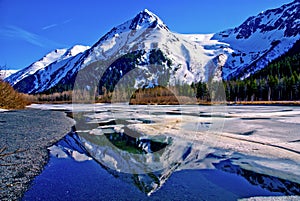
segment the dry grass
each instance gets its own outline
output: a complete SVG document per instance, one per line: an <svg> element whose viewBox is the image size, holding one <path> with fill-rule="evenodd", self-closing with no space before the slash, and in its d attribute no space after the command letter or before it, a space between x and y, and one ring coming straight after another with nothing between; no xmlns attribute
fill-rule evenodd
<svg viewBox="0 0 300 201"><path fill-rule="evenodd" d="M1 80L0 81L0 108L5 109L24 109L26 105L30 104L29 103L26 99L24 94L21 94L17 92L7 83Z"/></svg>

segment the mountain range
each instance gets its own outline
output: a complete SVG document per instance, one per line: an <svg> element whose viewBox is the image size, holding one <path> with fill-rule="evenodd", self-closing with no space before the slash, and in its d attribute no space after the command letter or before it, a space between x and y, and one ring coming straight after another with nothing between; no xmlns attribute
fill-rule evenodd
<svg viewBox="0 0 300 201"><path fill-rule="evenodd" d="M217 79L245 78L268 65L272 61L287 52L300 38L300 1L296 0L278 8L265 11L255 16L250 17L238 27L212 34L180 34L172 32L160 18L146 9L137 14L134 18L112 29L90 47L76 45L68 49L58 49L51 52L29 66L11 75L5 79L17 90L24 93L41 93L45 92L70 90L78 80L85 80L84 84L87 89L95 87L99 89L105 88L112 91L121 81L130 87L138 88L145 87L172 85L184 83L189 84Z"/></svg>

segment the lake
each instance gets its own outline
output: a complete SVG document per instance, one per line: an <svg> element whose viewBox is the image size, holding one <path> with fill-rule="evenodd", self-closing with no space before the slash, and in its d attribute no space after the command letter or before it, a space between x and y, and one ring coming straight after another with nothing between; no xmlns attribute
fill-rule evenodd
<svg viewBox="0 0 300 201"><path fill-rule="evenodd" d="M49 148L50 160L41 174L35 178L30 189L25 194L22 200L233 200L258 196L279 196L300 195L300 107L278 106L228 106L224 105L208 106L135 106L123 104L97 104L93 105L32 105L32 108L64 111L75 120L76 124L70 133L57 143Z"/></svg>

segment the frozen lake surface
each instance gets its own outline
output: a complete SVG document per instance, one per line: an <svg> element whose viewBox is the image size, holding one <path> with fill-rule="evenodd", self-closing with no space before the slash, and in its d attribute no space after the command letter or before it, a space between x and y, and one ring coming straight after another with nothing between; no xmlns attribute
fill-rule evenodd
<svg viewBox="0 0 300 201"><path fill-rule="evenodd" d="M234 200L258 196L267 196L300 195L300 107L278 106L227 106L223 105L213 106L132 106L124 104L96 104L94 105L32 105L31 107L40 109L65 111L77 121L74 130L58 143L50 148L51 159L42 174L35 179L31 188L25 195L23 200L145 200Z"/></svg>

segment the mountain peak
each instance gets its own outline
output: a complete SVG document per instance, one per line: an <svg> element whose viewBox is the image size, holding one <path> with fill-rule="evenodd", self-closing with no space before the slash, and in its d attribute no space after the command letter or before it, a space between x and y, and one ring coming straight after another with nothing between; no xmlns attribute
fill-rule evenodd
<svg viewBox="0 0 300 201"><path fill-rule="evenodd" d="M248 19L238 27L215 34L203 35L188 35L172 33L159 17L147 9L141 11L133 18L113 28L103 36L88 50L76 57L75 54L84 50L89 47L76 46L69 49L57 50L24 70L20 71L6 79L20 92L31 93L40 93L51 89L56 90L62 90L74 85L75 80L83 80L87 87L94 83L100 90L104 85L108 91L113 89L119 81L130 81L131 86L136 88L167 84L171 86L177 83L189 83L209 80L213 76L217 81L222 76L226 79L233 77L244 78L265 67L269 63L289 50L297 40L300 40L300 11L299 0L295 0L278 8L268 10ZM83 78L75 78L80 74L84 74ZM83 73L77 73L84 69ZM98 76L102 76L100 82ZM126 77L131 75L136 77Z"/></svg>
<svg viewBox="0 0 300 201"><path fill-rule="evenodd" d="M86 50L90 48L89 46L77 45L72 46L71 48L67 49L66 54L65 52L64 57L69 57L74 56L80 53L85 51Z"/></svg>
<svg viewBox="0 0 300 201"><path fill-rule="evenodd" d="M282 37L295 37L300 34L300 23L299 18L300 8L299 6L300 0L296 0L288 4L282 5L281 7L264 11L257 15L249 17L245 22L236 28L227 30L220 33L219 34L221 37L226 38L233 34L236 39L247 39L254 35L255 33L259 33L264 34L269 32L274 35L275 33L278 34L282 33Z"/></svg>
<svg viewBox="0 0 300 201"><path fill-rule="evenodd" d="M145 9L139 13L142 13L154 16L154 13L153 13L147 9Z"/></svg>
<svg viewBox="0 0 300 201"><path fill-rule="evenodd" d="M147 9L142 10L144 11L139 12L139 13L132 21L129 28L132 30L137 30L143 28L157 28L164 29L168 30L168 28L163 22L160 18L153 13Z"/></svg>
<svg viewBox="0 0 300 201"><path fill-rule="evenodd" d="M154 20L158 20L163 23L159 17L152 12L147 9L143 9L145 10L140 11L138 15L141 15L145 17L146 18L150 18Z"/></svg>

